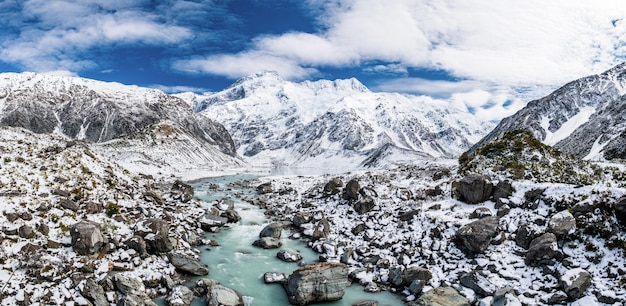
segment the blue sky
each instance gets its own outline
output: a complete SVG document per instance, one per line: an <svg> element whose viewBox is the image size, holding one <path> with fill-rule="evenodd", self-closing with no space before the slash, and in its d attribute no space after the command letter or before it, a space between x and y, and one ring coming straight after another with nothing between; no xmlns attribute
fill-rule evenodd
<svg viewBox="0 0 626 306"><path fill-rule="evenodd" d="M169 92L188 91L215 91L224 88L240 77L264 70L275 70L285 79L294 81L356 77L372 90L423 94L465 105L483 119L496 120L517 110L530 99L539 97L570 80L605 70L623 61L626 54L626 6L621 0L576 1L572 0L529 1L441 0L197 0L193 1L107 0L59 1L52 0L0 1L0 71L10 72L33 71L77 76L159 88Z"/></svg>

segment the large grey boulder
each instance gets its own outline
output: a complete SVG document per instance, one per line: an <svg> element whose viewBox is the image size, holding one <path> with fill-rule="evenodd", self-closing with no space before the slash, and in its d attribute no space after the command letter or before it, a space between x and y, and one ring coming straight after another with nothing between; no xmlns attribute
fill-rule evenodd
<svg viewBox="0 0 626 306"><path fill-rule="evenodd" d="M553 259L558 258L562 255L558 248L557 237L552 233L546 233L541 236L534 239L531 242L525 257L525 262L527 265L536 266L544 264L550 263Z"/></svg>
<svg viewBox="0 0 626 306"><path fill-rule="evenodd" d="M147 294L145 286L142 281L142 280L137 277L129 275L120 274L116 274L114 278L115 283L115 287L124 295L120 300L118 305L131 306L157 306L150 298Z"/></svg>
<svg viewBox="0 0 626 306"><path fill-rule="evenodd" d="M583 294L586 289L591 285L592 281L591 274L583 269L579 268L575 268L567 271L562 275L560 279L563 290L567 295L569 299L574 300L580 298Z"/></svg>
<svg viewBox="0 0 626 306"><path fill-rule="evenodd" d="M171 188L171 193L172 197L176 200L180 200L181 202L185 203L191 200L194 196L194 192L193 187L185 183L180 180L176 180L173 184Z"/></svg>
<svg viewBox="0 0 626 306"><path fill-rule="evenodd" d="M269 224L262 229L259 235L259 238L269 237L276 238L280 238L282 234L283 227L282 223L275 222Z"/></svg>
<svg viewBox="0 0 626 306"><path fill-rule="evenodd" d="M327 238L330 234L330 225L328 220L325 216L315 225L314 229L313 234L311 238L314 240L323 239Z"/></svg>
<svg viewBox="0 0 626 306"><path fill-rule="evenodd" d="M374 209L376 205L375 200L371 197L365 197L353 203L353 207L356 212L360 214L364 214L369 212Z"/></svg>
<svg viewBox="0 0 626 306"><path fill-rule="evenodd" d="M194 296L192 291L188 287L184 286L176 286L171 290L165 300L169 306L187 306L191 305Z"/></svg>
<svg viewBox="0 0 626 306"><path fill-rule="evenodd" d="M576 220L572 214L569 211L565 210L554 214L550 219L548 223L548 231L554 233L558 237L562 237L568 235L570 235L574 233L576 229Z"/></svg>
<svg viewBox="0 0 626 306"><path fill-rule="evenodd" d="M168 258L174 267L180 271L189 274L198 276L207 275L209 271L206 265L202 264L199 260L187 255L178 253L168 253Z"/></svg>
<svg viewBox="0 0 626 306"><path fill-rule="evenodd" d="M538 237L543 234L542 228L533 223L527 223L520 226L516 232L515 241L517 245L525 249L528 249L532 240Z"/></svg>
<svg viewBox="0 0 626 306"><path fill-rule="evenodd" d="M401 266L397 266L389 269L389 282L393 285L397 287L408 286L417 280L426 282L432 279L432 273L427 269L419 267L411 267L405 268Z"/></svg>
<svg viewBox="0 0 626 306"><path fill-rule="evenodd" d="M494 190L494 186L489 179L485 176L474 174L470 174L463 178L459 183L459 189L461 200L467 203L474 204L483 202L488 200L492 197Z"/></svg>
<svg viewBox="0 0 626 306"><path fill-rule="evenodd" d="M484 296L489 296L493 295L496 291L496 286L488 280L488 278L480 271L475 270L468 273L464 274L460 277L460 283L464 286L473 290L478 294Z"/></svg>
<svg viewBox="0 0 626 306"><path fill-rule="evenodd" d="M324 193L328 195L333 195L337 194L341 191L341 187L343 187L343 181L338 177L332 179L327 183L325 184L324 189Z"/></svg>
<svg viewBox="0 0 626 306"><path fill-rule="evenodd" d="M82 296L86 298L95 306L111 306L107 299L105 293L104 289L92 279L86 279L81 292Z"/></svg>
<svg viewBox="0 0 626 306"><path fill-rule="evenodd" d="M513 193L514 190L510 180L503 180L498 182L494 189L493 198L497 200L499 199L506 198L510 197Z"/></svg>
<svg viewBox="0 0 626 306"><path fill-rule="evenodd" d="M468 255L470 256L484 252L488 247L492 238L496 235L499 224L499 218L496 216L488 216L462 226L456 233L455 241L457 246Z"/></svg>
<svg viewBox="0 0 626 306"><path fill-rule="evenodd" d="M626 225L626 195L618 199L614 205L614 208L615 214L618 220L622 225Z"/></svg>
<svg viewBox="0 0 626 306"><path fill-rule="evenodd" d="M208 290L206 302L207 306L244 306L243 300L241 295L234 290L223 286L218 284L216 284L209 287Z"/></svg>
<svg viewBox="0 0 626 306"><path fill-rule="evenodd" d="M135 234L140 236L144 239L148 253L153 254L167 253L173 249L174 247L169 237L169 229L170 225L167 221L160 219L147 219L138 223L138 224L135 230Z"/></svg>
<svg viewBox="0 0 626 306"><path fill-rule="evenodd" d="M314 303L340 300L344 295L346 287L350 285L348 277L348 268L345 264L330 262L325 262L317 264L306 266L294 271L289 277L285 288L290 303L294 305L306 305Z"/></svg>
<svg viewBox="0 0 626 306"><path fill-rule="evenodd" d="M354 201L358 200L359 196L360 185L358 179L354 178L347 183L346 186L343 191L343 198L347 200Z"/></svg>
<svg viewBox="0 0 626 306"><path fill-rule="evenodd" d="M277 257L283 261L288 262L296 262L302 260L302 256L298 251L288 248L284 248L286 249L282 249L277 253Z"/></svg>
<svg viewBox="0 0 626 306"><path fill-rule="evenodd" d="M415 301L408 305L415 306L470 306L470 302L453 288L449 287L441 287L432 289L424 293Z"/></svg>
<svg viewBox="0 0 626 306"><path fill-rule="evenodd" d="M274 249L279 248L282 246L282 242L278 239L270 237L264 237L254 241L252 245L258 247L265 249Z"/></svg>
<svg viewBox="0 0 626 306"><path fill-rule="evenodd" d="M103 235L98 224L88 221L81 221L71 226L70 231L72 247L77 254L84 255L92 255L98 253L106 247L108 243L108 239Z"/></svg>

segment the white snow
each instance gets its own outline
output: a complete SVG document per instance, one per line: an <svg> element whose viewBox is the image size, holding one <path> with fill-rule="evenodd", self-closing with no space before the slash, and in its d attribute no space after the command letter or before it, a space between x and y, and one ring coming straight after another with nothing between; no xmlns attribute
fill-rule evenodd
<svg viewBox="0 0 626 306"><path fill-rule="evenodd" d="M563 123L559 129L553 132L549 131L549 123L552 118L546 117L547 116L542 117L541 125L542 129L546 132L546 135L542 142L548 145L553 146L560 141L566 138L572 134L576 129L588 121L592 114L596 113L596 108L591 106L587 106L580 108L580 111L575 115L570 118L564 123Z"/></svg>

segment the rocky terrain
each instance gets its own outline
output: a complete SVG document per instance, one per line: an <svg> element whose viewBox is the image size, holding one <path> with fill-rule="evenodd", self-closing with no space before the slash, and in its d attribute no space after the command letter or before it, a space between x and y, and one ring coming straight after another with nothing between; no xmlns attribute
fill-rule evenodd
<svg viewBox="0 0 626 306"><path fill-rule="evenodd" d="M580 158L595 159L599 158L608 159L626 159L626 126L625 122L626 106L626 63L623 63L603 73L582 78L569 83L544 98L529 102L524 108L513 115L502 120L494 130L473 146L474 150L502 136L507 132L523 129L531 132L537 139L562 151Z"/></svg>
<svg viewBox="0 0 626 306"><path fill-rule="evenodd" d="M19 128L0 127L0 238L0 285L2 289L0 296L3 305L32 305L38 303L45 305L153 305L152 297L168 295L176 297L182 290L191 294L189 290L178 285L184 275L205 275L209 270L197 260L197 246L207 242L202 240L206 209L194 197L190 186L179 181L170 181L130 172L90 149L88 144L56 136L38 134Z"/></svg>
<svg viewBox="0 0 626 306"><path fill-rule="evenodd" d="M427 97L372 92L356 79L308 81L297 83L286 81L273 72L264 72L241 79L229 87L219 92L200 95L184 94L177 95L195 106L195 110L215 121L223 123L230 132L237 147L238 154L251 164L259 166L308 167L324 169L337 169L338 165L347 171L363 166L382 166L394 161L439 158L455 158L488 132L494 125L489 122L479 122L471 116L467 116L467 109Z"/></svg>
<svg viewBox="0 0 626 306"><path fill-rule="evenodd" d="M258 179L260 197L247 200L266 209L269 216L295 231L293 238L305 237L310 240L309 246L318 252L321 261L344 263L349 267L349 277L369 291L390 290L404 295L409 305L616 305L626 300L624 253L626 249L626 194L623 165L604 166L582 161L542 144L529 133L521 131L504 136L502 143L495 142L482 147L473 154L465 154L458 169L454 164L426 163L334 176L267 177ZM502 160L521 164L510 168L503 166Z"/></svg>

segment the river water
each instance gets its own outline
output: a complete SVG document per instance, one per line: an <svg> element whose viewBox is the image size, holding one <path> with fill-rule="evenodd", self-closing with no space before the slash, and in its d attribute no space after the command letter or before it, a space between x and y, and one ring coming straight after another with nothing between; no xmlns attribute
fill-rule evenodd
<svg viewBox="0 0 626 306"><path fill-rule="evenodd" d="M215 247L200 247L202 262L208 265L210 273L206 277L217 280L222 284L235 290L242 294L247 305L254 306L266 306L289 305L286 293L280 284L264 284L263 279L264 272L282 272L288 275L299 267L297 263L286 263L275 257L279 249L269 250L253 247L252 242L258 239L258 235L262 228L270 222L265 216L262 210L257 207L238 199L233 194L239 192L253 192L253 190L230 189L229 183L255 178L249 174L205 179L193 184L196 196L207 202L207 207L214 201L226 198L232 199L235 203L235 209L242 217L242 221L223 229L218 233L208 233L207 238L217 241L221 246ZM363 291L363 287L357 284L348 287L342 300L336 302L316 304L337 306L347 305L366 300L376 300L381 305L395 306L404 304L398 295L386 292L376 293L368 293ZM306 247L305 242L300 240L288 239L289 233L283 231L283 248L291 248L299 251L303 257L304 263L315 263L319 255ZM204 300L196 299L193 305L205 305Z"/></svg>

